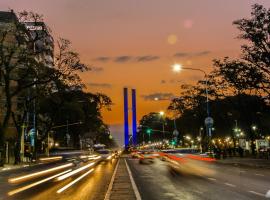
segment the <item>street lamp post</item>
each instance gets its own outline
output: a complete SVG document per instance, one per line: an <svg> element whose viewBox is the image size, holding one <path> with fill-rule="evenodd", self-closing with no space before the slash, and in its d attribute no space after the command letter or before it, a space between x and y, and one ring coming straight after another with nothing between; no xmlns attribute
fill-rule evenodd
<svg viewBox="0 0 270 200"><path fill-rule="evenodd" d="M163 140L165 140L165 129L163 116L165 115L164 111L160 111L159 113L162 118L162 130L163 136Z"/></svg>
<svg viewBox="0 0 270 200"><path fill-rule="evenodd" d="M213 123L213 119L210 116L209 98L209 90L208 86L207 74L204 70L197 68L183 67L183 66L179 64L175 64L171 66L174 72L178 73L182 70L189 70L198 71L203 73L205 78L205 85L206 101L206 105L207 119L206 117L205 122L207 133L207 134L209 137L209 141L211 141L211 137L212 133L211 127Z"/></svg>
<svg viewBox="0 0 270 200"><path fill-rule="evenodd" d="M203 70L198 68L182 67L182 65L178 64L174 64L172 67L174 72L178 73L182 70L189 70L198 71L203 73L205 77L205 81L206 87L205 86L206 98L206 102L207 112L207 116L210 117L209 99L209 91L208 86L207 73Z"/></svg>

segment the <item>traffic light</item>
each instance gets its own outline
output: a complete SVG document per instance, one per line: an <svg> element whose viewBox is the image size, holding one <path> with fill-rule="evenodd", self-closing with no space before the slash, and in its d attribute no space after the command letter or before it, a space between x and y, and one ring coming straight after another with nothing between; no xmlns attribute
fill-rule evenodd
<svg viewBox="0 0 270 200"><path fill-rule="evenodd" d="M149 128L146 130L147 134L151 134L152 133L152 129Z"/></svg>
<svg viewBox="0 0 270 200"><path fill-rule="evenodd" d="M172 140L171 143L171 145L174 145L172 146L176 145L176 141L174 140Z"/></svg>

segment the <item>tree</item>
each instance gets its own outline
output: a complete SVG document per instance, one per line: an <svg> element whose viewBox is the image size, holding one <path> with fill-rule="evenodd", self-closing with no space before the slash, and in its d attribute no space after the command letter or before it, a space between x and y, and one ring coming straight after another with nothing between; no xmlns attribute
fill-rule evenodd
<svg viewBox="0 0 270 200"><path fill-rule="evenodd" d="M45 96L40 100L38 114L39 112L39 127L42 131L43 140L46 138L48 133L52 130L56 131L54 138L64 147L64 138L66 134L67 126L66 128L67 120L69 124L80 122L82 123L77 125L68 127L69 133L74 142L75 143L71 146L78 147L79 137L84 138L90 138L94 141L101 142L108 144L112 141L109 138L109 131L107 125L103 122L101 114L101 110L104 108L109 110L112 103L110 98L103 94L95 94L83 92L82 90L71 90L67 91L63 91L55 93L49 96ZM64 125L57 129L53 129L54 126Z"/></svg>
<svg viewBox="0 0 270 200"><path fill-rule="evenodd" d="M160 141L164 139L171 139L172 137L173 126L173 122L167 118L163 118L159 113L152 112L148 114L143 116L139 122L138 140L140 144L144 141ZM163 133L163 124L164 126L164 136Z"/></svg>
<svg viewBox="0 0 270 200"><path fill-rule="evenodd" d="M35 25L40 25L43 19L41 15L25 11L18 14L18 18L12 11L12 17L10 22L3 25L0 30L0 79L2 84L1 98L3 98L5 107L0 124L0 150L4 150L3 143L6 136L8 126L11 120L16 127L20 139L21 127L25 119L27 110L33 101L38 97L40 93L45 93L50 94L60 90L64 90L68 88L78 89L83 87L80 78L76 72L90 69L80 61L79 54L71 50L69 41L60 38L57 44L57 48L55 51L55 60L52 66L47 65L42 58L43 54L49 49L43 48L43 43L47 41L47 35L41 34L38 29L29 31L26 27L26 25L29 21ZM24 102L25 106L17 108L13 105L19 101L19 100ZM26 98L27 94L33 91L35 91L31 97L32 98ZM22 115L18 115L17 111L21 110ZM4 153L1 154L3 160Z"/></svg>
<svg viewBox="0 0 270 200"><path fill-rule="evenodd" d="M216 68L216 75L228 82L232 87L241 92L247 92L264 96L270 96L270 19L270 9L267 9L260 5L256 4L252 6L251 18L247 19L242 19L234 21L233 24L236 25L241 34L237 37L245 40L245 44L241 46L242 53L240 59L230 59L226 57L222 60L214 60L214 65Z"/></svg>

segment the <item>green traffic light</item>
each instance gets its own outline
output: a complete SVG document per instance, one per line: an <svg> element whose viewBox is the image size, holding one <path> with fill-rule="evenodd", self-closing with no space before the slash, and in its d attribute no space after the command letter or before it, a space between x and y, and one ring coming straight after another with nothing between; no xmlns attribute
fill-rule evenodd
<svg viewBox="0 0 270 200"><path fill-rule="evenodd" d="M147 131L147 134L151 134L152 130L151 129L147 129L146 133Z"/></svg>

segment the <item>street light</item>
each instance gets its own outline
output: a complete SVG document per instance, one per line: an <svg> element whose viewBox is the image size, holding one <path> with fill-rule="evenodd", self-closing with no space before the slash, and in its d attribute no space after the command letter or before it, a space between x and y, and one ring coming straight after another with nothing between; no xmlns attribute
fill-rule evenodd
<svg viewBox="0 0 270 200"><path fill-rule="evenodd" d="M254 131L258 128L254 125L253 124L252 128Z"/></svg>
<svg viewBox="0 0 270 200"><path fill-rule="evenodd" d="M159 113L161 117L162 116L165 114L164 111L160 111Z"/></svg>
<svg viewBox="0 0 270 200"><path fill-rule="evenodd" d="M173 71L179 73L183 68L181 64L174 63L176 64L172 65L172 67Z"/></svg>
<svg viewBox="0 0 270 200"><path fill-rule="evenodd" d="M159 114L162 118L162 126L163 138L165 141L165 132L164 121L163 116L165 115L164 111L160 111Z"/></svg>
<svg viewBox="0 0 270 200"><path fill-rule="evenodd" d="M178 73L183 70L187 70L198 71L204 74L205 80L205 84L206 102L206 106L207 118L205 119L205 123L207 131L209 138L211 138L211 131L212 131L211 127L213 123L213 119L210 117L209 100L208 94L209 92L207 74L204 70L197 68L183 67L181 64L177 63L176 63L171 66L173 71L177 73Z"/></svg>
<svg viewBox="0 0 270 200"><path fill-rule="evenodd" d="M208 86L207 74L204 70L197 68L184 67L180 64L176 63L171 66L173 71L177 73L178 73L183 70L189 70L198 71L203 73L205 77L206 88L205 89L206 95L207 101L206 99L207 109L207 114L208 118L210 115L209 104L208 89L209 91Z"/></svg>

